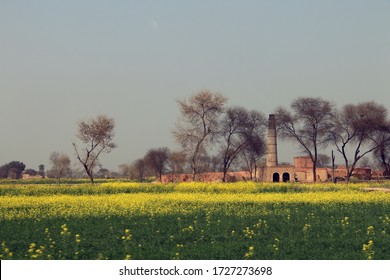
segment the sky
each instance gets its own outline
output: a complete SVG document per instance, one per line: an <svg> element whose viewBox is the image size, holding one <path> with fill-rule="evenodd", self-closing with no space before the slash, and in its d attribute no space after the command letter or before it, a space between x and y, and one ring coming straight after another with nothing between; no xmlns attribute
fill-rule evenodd
<svg viewBox="0 0 390 280"><path fill-rule="evenodd" d="M115 118L115 143L119 146L110 153L100 156L103 167L116 171L121 163L129 163L144 156L149 149L166 146L173 150L180 148L171 134L180 115L176 100L205 89L221 93L228 98L228 106L238 105L270 114L278 106L289 106L294 99L305 96L318 97L334 102L340 107L345 104L372 101L382 104L390 111L390 0L367 1L357 0L300 0L184 1L76 0L59 1L53 0L37 1L0 0L0 165L15 160L24 162L28 168L38 169L40 163L50 168L49 156L54 151L68 154L75 164L72 142L79 143L76 135L78 122L102 114ZM279 141L279 161L292 162L292 157L299 152L288 143Z"/></svg>

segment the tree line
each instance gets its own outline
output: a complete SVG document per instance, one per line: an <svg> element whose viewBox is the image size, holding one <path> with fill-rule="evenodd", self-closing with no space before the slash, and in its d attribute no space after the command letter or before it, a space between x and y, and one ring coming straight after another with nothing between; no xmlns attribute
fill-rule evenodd
<svg viewBox="0 0 390 280"><path fill-rule="evenodd" d="M181 146L181 150L172 153L166 148L151 149L143 159L136 160L133 164L120 166L124 174L140 179L144 178L146 170L154 170L157 177L161 179L161 175L165 172L179 173L183 172L183 166L189 166L193 180L197 180L199 173L206 171L223 171L223 181L227 180L227 173L235 164L244 170L248 170L254 178L259 162L266 153L265 137L267 130L267 124L265 116L260 111L250 110L237 106L226 107L227 99L220 94L207 91L201 91L186 99L177 100L180 113L176 127L172 133L177 143ZM289 107L278 106L274 111L278 136L298 144L301 154L310 158L313 163L313 178L316 182L317 167L323 167L330 157L319 152L323 149L329 147L337 153L342 160L346 170L345 179L349 181L359 163L363 164L367 162L368 155L372 154L375 160L384 171L384 176L390 176L390 122L387 109L382 105L372 101L355 104L347 104L338 109L334 103L319 97L301 97L292 101ZM159 162L152 158L159 153ZM334 165L335 158L333 154L332 159Z"/></svg>
<svg viewBox="0 0 390 280"><path fill-rule="evenodd" d="M317 179L316 173L317 167L322 166L325 156L319 152L329 146L341 157L346 169L345 179L348 182L360 162L364 162L368 155L373 154L375 160L384 171L384 176L390 176L390 122L387 109L382 105L372 101L355 104L347 104L338 109L334 103L319 97L301 97L294 100L289 107L278 106L274 111L278 135L283 138L297 143L300 148L302 154L309 157L313 163L313 180ZM182 148L182 165L187 161L191 170L193 180L196 180L204 165L211 159L218 166L217 170L223 172L223 182L227 179L226 174L236 162L241 163L240 168L248 170L255 179L259 160L266 154L265 138L267 130L267 124L265 116L260 112L254 110L250 111L238 106L226 107L227 99L220 94L207 91L201 91L186 99L177 100L180 116L173 134L176 141ZM158 173L160 177L165 165L160 165ZM170 170L175 171L170 162ZM167 166L169 161L169 156L167 156ZM208 155L214 152L213 157ZM334 155L332 159L334 164Z"/></svg>
<svg viewBox="0 0 390 280"><path fill-rule="evenodd" d="M176 100L180 113L172 134L180 149L171 152L167 147L151 148L143 157L129 164L119 165L120 173L115 175L143 181L152 175L161 181L163 175L168 173L174 175L190 171L193 181L199 180L199 174L206 171L219 171L223 173L222 181L228 181L227 173L232 170L247 170L255 179L258 166L266 152L267 119L262 112L237 106L227 106L227 98L219 93L206 90L195 93L191 97ZM316 170L325 157L319 152L330 145L341 156L346 168L345 179L349 180L358 164L371 153L382 168L385 176L390 176L390 123L387 110L384 106L373 101L346 105L338 109L335 104L320 97L301 97L294 100L288 108L280 106L274 109L278 136L298 144L302 153L310 158L313 163L313 177L316 181ZM82 145L73 143L76 159L93 184L97 171L99 176L110 176L109 171L100 166L99 157L117 147L113 141L115 124L114 119L104 115L100 115L93 119L85 120L78 123L77 136ZM52 167L47 173L59 180L70 173L70 158L65 154L54 152L49 156ZM20 178L25 167L23 163L14 161L0 167L0 177Z"/></svg>
<svg viewBox="0 0 390 280"><path fill-rule="evenodd" d="M390 122L388 118L388 111L383 105L372 102L365 102L357 104L350 104L344 105L341 109L337 109L334 103L328 101L321 98L299 98L293 101L290 108L279 107L275 110L278 130L281 136L299 143L303 153L309 157L313 163L314 182L316 179L316 170L318 161L319 149L331 145L342 158L346 169L346 173L345 177L348 182L359 162L370 153L374 153L374 158L380 163L385 172L384 175L389 177L390 157Z"/></svg>

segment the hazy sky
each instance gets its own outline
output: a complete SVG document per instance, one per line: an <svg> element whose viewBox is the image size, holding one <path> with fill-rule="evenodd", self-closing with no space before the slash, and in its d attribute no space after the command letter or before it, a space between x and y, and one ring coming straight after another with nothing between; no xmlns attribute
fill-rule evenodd
<svg viewBox="0 0 390 280"><path fill-rule="evenodd" d="M239 105L268 114L278 105L288 106L295 98L302 96L322 97L340 105L372 100L390 107L390 1L331 0L283 1L260 0L224 1L102 1L96 0L36 1L0 0L0 166L12 160L24 161L28 168L37 169L42 162L49 169L49 155L54 151L67 153L75 163L72 147L79 121L102 113L115 118L117 149L101 158L104 167L115 170L122 163L127 163L143 156L148 149L162 146L177 149L171 132L180 114L175 99L186 97L202 89L220 92L229 98L228 105ZM280 144L280 161L292 161L288 143Z"/></svg>

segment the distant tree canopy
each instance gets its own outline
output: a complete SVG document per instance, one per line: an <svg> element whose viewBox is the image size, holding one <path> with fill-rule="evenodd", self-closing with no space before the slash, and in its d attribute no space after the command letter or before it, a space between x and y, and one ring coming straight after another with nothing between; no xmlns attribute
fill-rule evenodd
<svg viewBox="0 0 390 280"><path fill-rule="evenodd" d="M97 173L97 177L100 178L111 178L111 176L112 176L110 171L108 169L104 168L100 168Z"/></svg>
<svg viewBox="0 0 390 280"><path fill-rule="evenodd" d="M51 168L48 172L48 177L55 178L59 181L57 182L60 183L60 179L64 177L68 174L70 173L70 158L65 154L56 152L52 152L50 156L50 162L52 163L52 167Z"/></svg>
<svg viewBox="0 0 390 280"><path fill-rule="evenodd" d="M38 172L40 176L45 177L45 166L42 164L40 164L39 167L39 171Z"/></svg>
<svg viewBox="0 0 390 280"><path fill-rule="evenodd" d="M26 165L22 162L18 161L12 161L0 167L0 178L20 179L22 177L22 173L25 169Z"/></svg>
<svg viewBox="0 0 390 280"><path fill-rule="evenodd" d="M26 169L23 173L28 175L31 176L35 176L39 173L35 170L30 168L28 169Z"/></svg>
<svg viewBox="0 0 390 280"><path fill-rule="evenodd" d="M136 160L132 165L131 168L133 174L134 175L132 176L140 181L144 181L146 177L148 174L147 165L144 159L144 158Z"/></svg>
<svg viewBox="0 0 390 280"><path fill-rule="evenodd" d="M180 151L176 151L169 153L168 164L168 168L169 168L172 175L174 175L178 173L182 173L183 172L186 165L186 156L184 152Z"/></svg>
<svg viewBox="0 0 390 280"><path fill-rule="evenodd" d="M165 171L168 164L169 156L170 152L168 148L166 147L159 147L161 148L150 149L147 153L144 158L144 160L147 166L154 172L155 172L157 178L159 178L159 181L162 181L162 175L164 171Z"/></svg>

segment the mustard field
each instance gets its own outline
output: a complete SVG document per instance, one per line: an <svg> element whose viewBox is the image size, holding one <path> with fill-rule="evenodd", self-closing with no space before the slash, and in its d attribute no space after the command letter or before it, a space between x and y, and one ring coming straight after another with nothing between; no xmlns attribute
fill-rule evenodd
<svg viewBox="0 0 390 280"><path fill-rule="evenodd" d="M177 184L139 183L112 181L102 181L92 186L85 182L71 183L60 185L33 181L20 183L16 181L0 183L0 259L285 259L390 259L390 193L383 191L368 191L367 188L390 189L390 183L331 184L265 183L242 182L236 183L181 183Z"/></svg>

